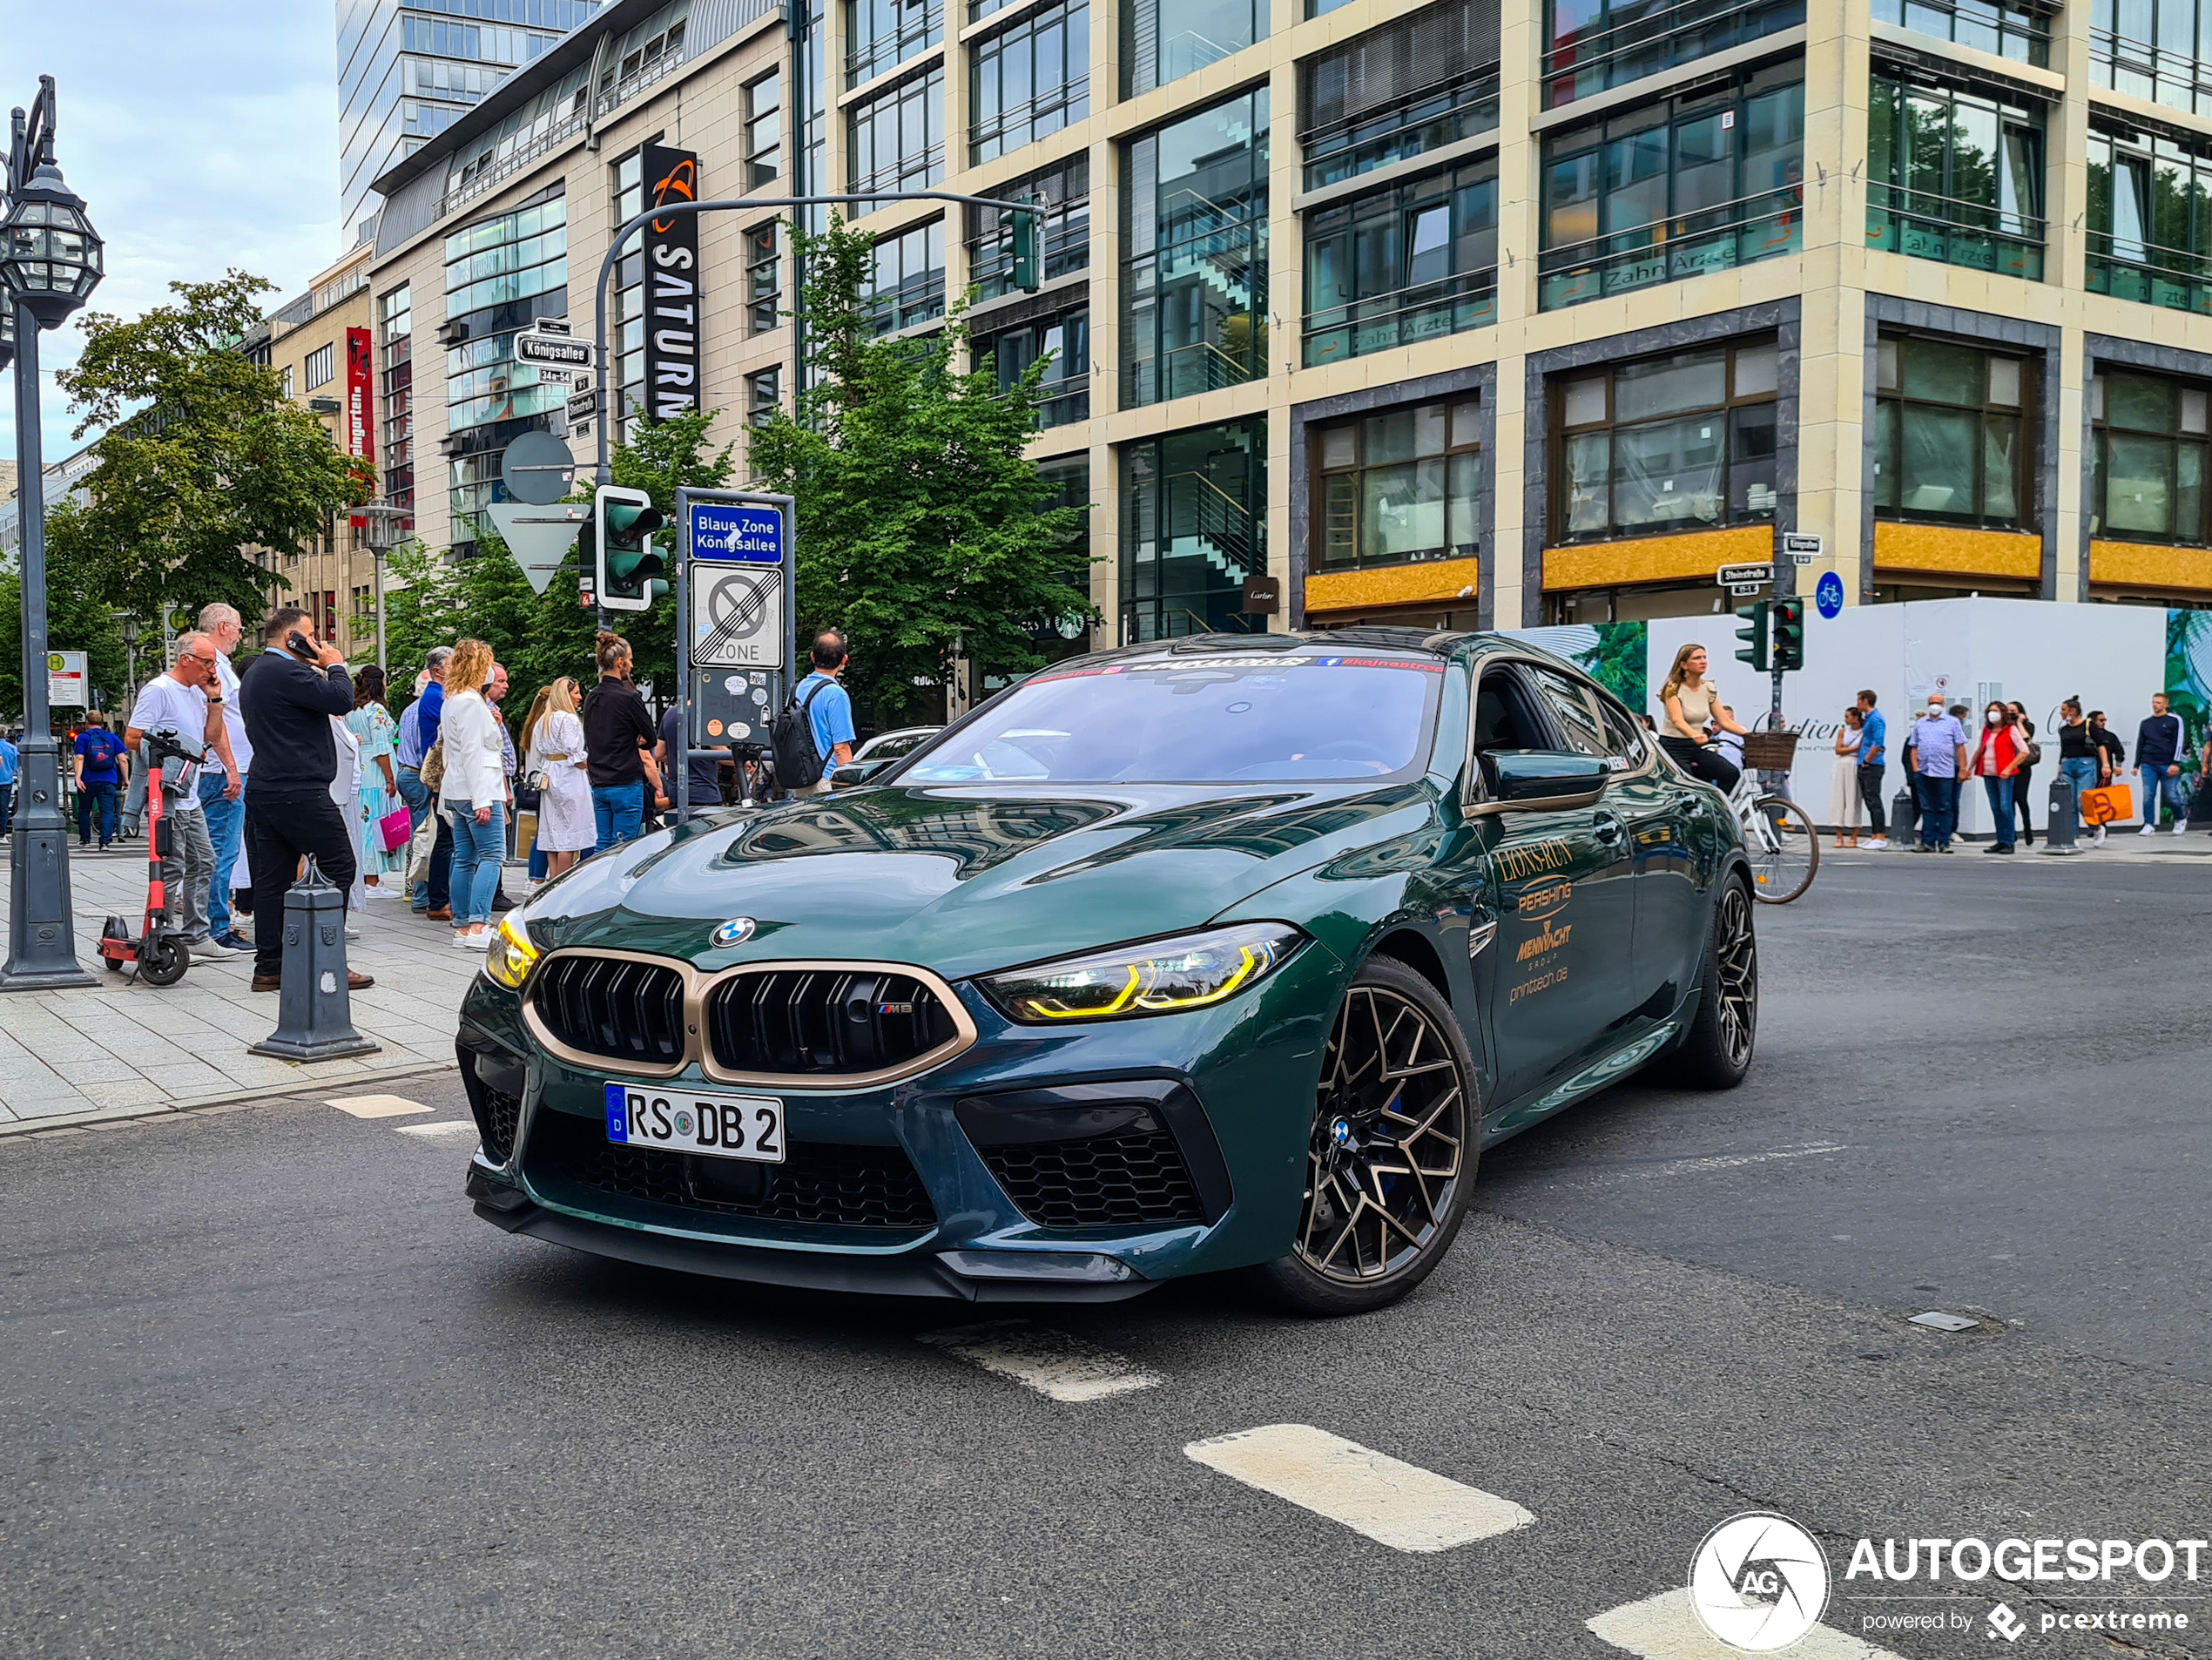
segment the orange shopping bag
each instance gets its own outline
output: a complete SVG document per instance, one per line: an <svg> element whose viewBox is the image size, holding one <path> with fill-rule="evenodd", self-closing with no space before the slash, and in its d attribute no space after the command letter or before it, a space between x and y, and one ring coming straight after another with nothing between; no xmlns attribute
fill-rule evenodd
<svg viewBox="0 0 2212 1660"><path fill-rule="evenodd" d="M2124 783L2108 786L2085 790L2080 793L2080 818L2085 825L2100 827L2130 818L2133 814L2131 787Z"/></svg>

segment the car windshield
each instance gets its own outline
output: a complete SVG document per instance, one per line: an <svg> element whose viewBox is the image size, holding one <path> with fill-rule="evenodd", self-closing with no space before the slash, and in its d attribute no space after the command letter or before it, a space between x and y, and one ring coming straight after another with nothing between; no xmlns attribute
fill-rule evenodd
<svg viewBox="0 0 2212 1660"><path fill-rule="evenodd" d="M996 780L1082 783L1207 783L1371 779L1396 774L1426 756L1443 665L1424 659L1258 653L1143 659L1063 669L1035 677L985 706L973 721L935 739L900 768L899 782L913 784Z"/></svg>

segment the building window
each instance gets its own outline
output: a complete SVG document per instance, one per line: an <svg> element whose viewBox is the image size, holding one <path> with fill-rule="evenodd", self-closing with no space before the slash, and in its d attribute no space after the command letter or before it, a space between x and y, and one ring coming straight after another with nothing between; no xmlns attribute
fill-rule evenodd
<svg viewBox="0 0 2212 1660"><path fill-rule="evenodd" d="M2052 15L2048 10L2002 0L1872 0L1873 19L2036 66L2047 66ZM2130 0L2131 10L2141 0Z"/></svg>
<svg viewBox="0 0 2212 1660"><path fill-rule="evenodd" d="M1540 307L1552 309L1798 252L1802 240L1803 87L1799 64L1763 69L1720 85L1652 102L1548 138L1544 145Z"/></svg>
<svg viewBox="0 0 2212 1660"><path fill-rule="evenodd" d="M894 333L942 317L946 306L944 224L941 218L880 240L875 246L872 290L868 300L878 334Z"/></svg>
<svg viewBox="0 0 2212 1660"><path fill-rule="evenodd" d="M464 439L463 453L454 458L451 479L452 536L457 550L465 551L481 536L482 509L503 497L499 463L506 442L522 431L541 428L549 411L564 406L568 388L541 383L536 368L514 361L514 333L537 316L566 312L565 197L558 194L453 232L443 239L445 311L448 321L468 322L467 336L446 350L446 430Z"/></svg>
<svg viewBox="0 0 2212 1660"><path fill-rule="evenodd" d="M781 266L779 253L777 222L771 222L747 229L745 236L748 334L756 335L774 330L781 324Z"/></svg>
<svg viewBox="0 0 2212 1660"><path fill-rule="evenodd" d="M287 365L280 371L280 394L282 398L288 401L295 397L293 366Z"/></svg>
<svg viewBox="0 0 2212 1660"><path fill-rule="evenodd" d="M414 471L412 455L412 347L410 287L404 285L381 296L379 304L383 400L383 488L386 499L395 507L411 509L414 504ZM401 530L412 529L411 518L397 522Z"/></svg>
<svg viewBox="0 0 2212 1660"><path fill-rule="evenodd" d="M1063 0L1063 3L1028 14L1022 20L971 48L971 165L981 165L1087 118L1089 53L1088 6L1080 0Z"/></svg>
<svg viewBox="0 0 2212 1660"><path fill-rule="evenodd" d="M760 427L770 423L780 410L780 367L772 368L746 375L747 406L747 421L751 426Z"/></svg>
<svg viewBox="0 0 2212 1660"><path fill-rule="evenodd" d="M327 384L334 378L334 346L324 345L309 353L304 365L306 390L313 392Z"/></svg>
<svg viewBox="0 0 2212 1660"><path fill-rule="evenodd" d="M1268 0L1124 0L1123 55L1123 96L1140 94L1214 64L1266 37L1269 28Z"/></svg>
<svg viewBox="0 0 2212 1660"><path fill-rule="evenodd" d="M1084 307L974 337L972 352L979 368L986 357L994 360L1001 392L1012 389L1034 362L1048 359L1036 394L1040 428L1049 428L1088 418L1089 413L1088 308Z"/></svg>
<svg viewBox="0 0 2212 1660"><path fill-rule="evenodd" d="M444 240L445 314L457 319L477 311L516 302L566 286L565 197L557 194L543 203L488 219L448 235Z"/></svg>
<svg viewBox="0 0 2212 1660"><path fill-rule="evenodd" d="M2033 364L2021 357L1933 339L1885 337L1877 343L1876 504L1878 516L2007 530L2019 530L2032 518L2027 413L2034 398Z"/></svg>
<svg viewBox="0 0 2212 1660"><path fill-rule="evenodd" d="M772 185L781 174L780 74L772 72L745 86L745 189L748 192Z"/></svg>
<svg viewBox="0 0 2212 1660"><path fill-rule="evenodd" d="M1135 140L1126 149L1127 187L1123 193L1123 405L1132 408L1256 379L1266 375L1268 92L1262 87Z"/></svg>
<svg viewBox="0 0 2212 1660"><path fill-rule="evenodd" d="M1317 431L1311 437L1314 479L1314 570L1334 571L1478 556L1477 512L1481 485L1479 401L1472 398L1387 411Z"/></svg>
<svg viewBox="0 0 2212 1660"><path fill-rule="evenodd" d="M2209 393L2204 387L2149 375L2107 370L2093 377L2090 397L2094 435L2091 534L2136 541L2205 546L2209 538L2205 520Z"/></svg>
<svg viewBox="0 0 2212 1660"><path fill-rule="evenodd" d="M1497 128L1499 115L1499 24L1496 0L1445 0L1300 63L1300 132L1305 189L1315 189Z"/></svg>
<svg viewBox="0 0 2212 1660"><path fill-rule="evenodd" d="M943 71L941 64L848 110L848 191L856 193L927 188L941 183L944 176L943 107Z"/></svg>
<svg viewBox="0 0 2212 1660"><path fill-rule="evenodd" d="M1304 361L1309 367L1488 325L1495 321L1498 164L1495 156L1459 169L1335 204L1311 213L1306 226Z"/></svg>
<svg viewBox="0 0 2212 1660"><path fill-rule="evenodd" d="M2194 0L2093 0L2090 31L2091 84L2185 111L2212 114L2212 17L2199 22Z"/></svg>
<svg viewBox="0 0 2212 1660"><path fill-rule="evenodd" d="M1553 544L1771 522L1776 509L1778 354L1774 340L1666 354L1559 378L1551 384L1551 414L1560 460L1553 496Z"/></svg>
<svg viewBox="0 0 2212 1660"><path fill-rule="evenodd" d="M1041 280L1046 282L1088 267L1088 153L1079 152L1061 163L997 188L990 193L1005 200L1035 202L1044 206L1041 246ZM970 205L966 210L970 284L982 300L1013 293L1011 216L995 207Z"/></svg>
<svg viewBox="0 0 2212 1660"><path fill-rule="evenodd" d="M1904 71L1878 65L1872 78L1869 105L1867 243L1868 246L2035 281L2042 279L2046 229L2043 215L2044 111L2022 101L1915 81Z"/></svg>
<svg viewBox="0 0 2212 1660"><path fill-rule="evenodd" d="M941 0L847 0L846 17L847 49L846 88L857 86L937 44L943 38L943 10Z"/></svg>
<svg viewBox="0 0 2212 1660"><path fill-rule="evenodd" d="M1123 643L1218 631L1251 631L1256 621L1242 615L1242 583L1266 571L1265 422L1256 419L1133 443L1123 448L1119 598Z"/></svg>
<svg viewBox="0 0 2212 1660"><path fill-rule="evenodd" d="M1556 107L1718 51L1746 44L1805 22L1804 0L1722 0L1718 3L1655 6L1644 0L1548 0L1546 6L1545 106ZM1934 9L1922 0L1912 0L1915 15ZM1874 0L1878 13L1886 0Z"/></svg>
<svg viewBox="0 0 2212 1660"><path fill-rule="evenodd" d="M2165 135L2093 129L2089 136L2087 285L2090 291L2179 310L2212 314L2212 142L2195 138L2185 143Z"/></svg>

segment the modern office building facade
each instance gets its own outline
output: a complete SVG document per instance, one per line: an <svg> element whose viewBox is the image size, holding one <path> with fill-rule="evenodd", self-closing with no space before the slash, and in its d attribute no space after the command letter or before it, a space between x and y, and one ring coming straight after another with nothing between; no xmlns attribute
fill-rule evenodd
<svg viewBox="0 0 2212 1660"><path fill-rule="evenodd" d="M1660 6L1588 0L1217 0L1188 7L1085 0L800 0L790 17L726 0L623 1L392 174L374 284L409 294L418 356L445 355L448 396L417 401L417 427L453 450L448 488L418 491L424 534L464 546L502 434L545 419L520 373L469 379L527 312L560 310L583 329L626 156L652 137L697 154L705 196L942 187L1047 206L1042 290L1014 291L997 214L927 201L872 207L882 327L926 334L963 294L974 342L1008 373L1053 354L1037 457L1090 509L1095 597L1112 638L1352 621L1520 626L1722 611L1717 566L1771 555L1778 530L1818 533L1821 561L1788 577L1803 590L1832 570L1848 604L1974 593L2186 605L2212 603L2212 533L2204 476L2212 344L2212 44L2097 0L2078 10L1977 0L1688 0ZM732 432L792 384L786 251L768 207L701 227L702 392ZM683 55L633 94L591 78L600 30L631 50L685 16ZM1278 578L1286 604L1268 619L1242 613L1245 578Z"/></svg>
<svg viewBox="0 0 2212 1660"><path fill-rule="evenodd" d="M607 0L337 0L337 56L341 103L341 226L350 245L364 217L374 211L371 181L490 94L513 70L528 64L601 9Z"/></svg>

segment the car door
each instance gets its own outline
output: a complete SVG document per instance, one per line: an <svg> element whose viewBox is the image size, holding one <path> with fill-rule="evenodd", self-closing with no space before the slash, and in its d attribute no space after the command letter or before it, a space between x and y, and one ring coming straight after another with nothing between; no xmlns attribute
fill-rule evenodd
<svg viewBox="0 0 2212 1660"><path fill-rule="evenodd" d="M1595 806L1555 809L1514 807L1479 800L1469 810L1488 816L1494 827L1487 858L1496 928L1490 985L1492 1040L1501 1080L1501 1127L1510 1127L1554 1079L1571 1072L1606 1049L1608 1036L1632 1010L1633 868L1625 825L1602 800ZM1482 749L1568 749L1529 665L1508 662L1487 665L1477 693L1474 766L1469 778L1478 785Z"/></svg>

